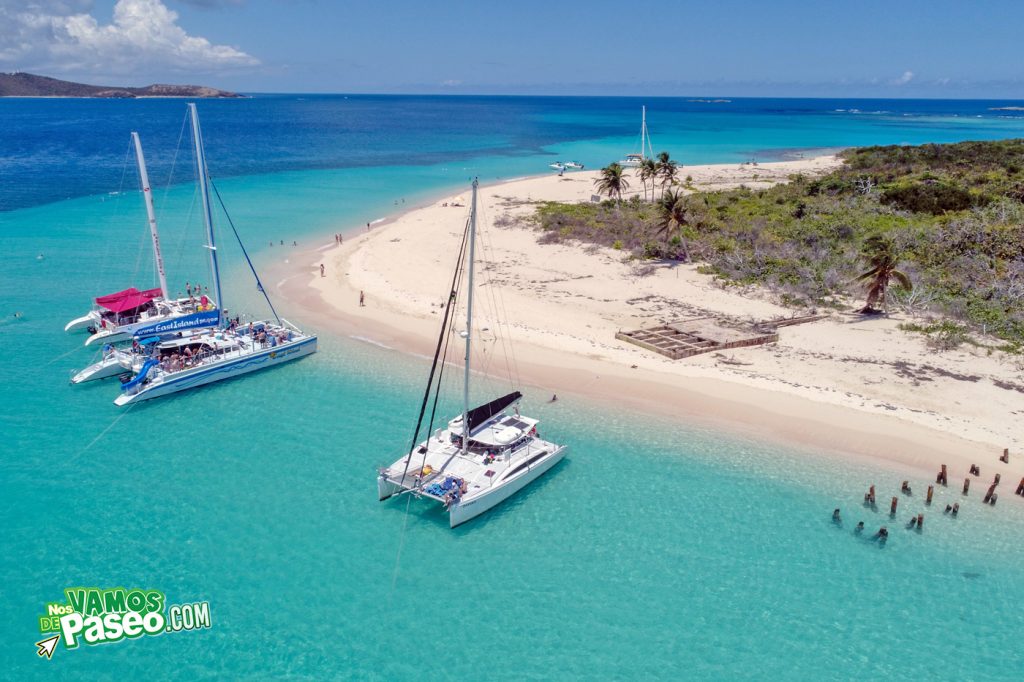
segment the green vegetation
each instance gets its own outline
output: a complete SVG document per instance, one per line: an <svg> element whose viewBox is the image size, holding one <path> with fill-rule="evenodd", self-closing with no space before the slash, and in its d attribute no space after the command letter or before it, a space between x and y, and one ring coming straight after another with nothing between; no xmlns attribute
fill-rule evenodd
<svg viewBox="0 0 1024 682"><path fill-rule="evenodd" d="M621 198L622 192L629 188L629 182L625 175L625 170L619 163L613 163L601 170L601 175L594 180L595 187L600 194L605 194L621 203Z"/></svg>
<svg viewBox="0 0 1024 682"><path fill-rule="evenodd" d="M901 255L890 237L876 233L865 240L861 253L862 257L872 267L857 277L856 281L864 283L867 293L867 300L861 313L870 313L875 312L874 305L879 302L884 306L888 303L886 293L890 280L894 278L908 291L912 290L912 283L906 274L897 269Z"/></svg>
<svg viewBox="0 0 1024 682"><path fill-rule="evenodd" d="M877 306L945 316L963 328L933 331L946 339L941 345L956 344L971 330L995 335L1018 347L1024 340L1024 140L941 145L872 147L844 151L845 166L819 179L793 175L790 183L763 190L740 190L687 194L678 189L677 168L645 174L644 183L660 183L664 191L658 201L621 200L621 190L601 192L621 201L573 205L550 203L539 206L536 218L548 241L571 239L620 248L638 258L702 261L706 270L730 282L769 286L795 305L839 305L838 296L866 297L865 310Z"/></svg>

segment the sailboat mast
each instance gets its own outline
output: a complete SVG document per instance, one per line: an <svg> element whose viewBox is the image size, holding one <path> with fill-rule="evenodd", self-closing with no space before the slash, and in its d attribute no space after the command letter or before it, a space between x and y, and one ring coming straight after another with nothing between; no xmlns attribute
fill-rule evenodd
<svg viewBox="0 0 1024 682"><path fill-rule="evenodd" d="M646 123L646 106L642 105L642 124L641 147L641 154L643 158L654 158L653 147L650 137L648 127Z"/></svg>
<svg viewBox="0 0 1024 682"><path fill-rule="evenodd" d="M211 271L214 281L214 290L215 300L219 314L218 319L222 319L223 313L223 299L221 289L210 198L209 194L208 179L204 150L196 106L193 102L188 104L191 120L195 149L197 172L197 181L200 188L203 210L208 242L207 247L210 251Z"/></svg>
<svg viewBox="0 0 1024 682"><path fill-rule="evenodd" d="M134 144L145 206L147 213L156 267L158 273L161 291L164 300L171 300L167 284L165 270L160 245L153 199L139 135L133 131L131 135Z"/></svg>
<svg viewBox="0 0 1024 682"><path fill-rule="evenodd" d="M463 455L467 454L470 434L469 414L470 362L471 352L472 316L474 289L473 285L474 277L475 239L477 216L477 196L478 180L474 178L472 185L468 263L468 276L467 283L468 289L465 354L464 383L463 441L462 446Z"/></svg>

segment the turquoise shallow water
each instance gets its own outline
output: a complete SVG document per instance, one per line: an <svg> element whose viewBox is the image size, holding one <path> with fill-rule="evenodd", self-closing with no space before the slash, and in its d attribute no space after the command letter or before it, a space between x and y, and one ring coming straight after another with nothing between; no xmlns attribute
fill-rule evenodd
<svg viewBox="0 0 1024 682"><path fill-rule="evenodd" d="M0 397L0 426L6 445L0 464L0 518L5 552L0 562L0 665L6 678L204 677L408 679L412 678L793 679L1019 679L1024 632L1024 502L1006 493L994 509L969 497L956 521L938 511L954 493L940 493L920 535L902 527L921 500L903 501L895 522L858 504L866 486L875 482L884 501L903 477L823 453L808 453L584 403L569 394L553 406L528 389L528 411L543 418L543 435L571 444L570 456L545 479L479 520L451 532L442 513L424 504L377 503L373 467L394 459L409 438L427 363L349 339L323 337L319 355L268 373L141 405L121 414L111 403L116 387L106 382L70 389L65 378L89 357L60 327L93 295L148 276L138 195L84 194L78 198L0 213L0 328L7 333ZM290 169L224 178L217 183L262 263L283 257L271 239L323 241L322 234L350 228L462 182L471 173L492 177L521 174L547 158L526 148L515 155L471 154L452 163ZM171 602L210 600L213 628L57 653L49 663L33 656L41 607L73 584L163 589ZM169 264L176 281L203 276L190 187L157 192ZM228 300L251 302L255 296L230 246ZM780 150L810 136L816 146L848 144L814 126L778 139ZM885 549L851 534L858 518L872 531L885 522L893 534ZM931 116L917 125L956 137L957 123ZM609 150L615 145L597 137L552 144ZM574 113L600 136L600 110ZM841 530L828 522L832 507L841 506L848 524ZM745 134L727 121L716 122L726 133Z"/></svg>

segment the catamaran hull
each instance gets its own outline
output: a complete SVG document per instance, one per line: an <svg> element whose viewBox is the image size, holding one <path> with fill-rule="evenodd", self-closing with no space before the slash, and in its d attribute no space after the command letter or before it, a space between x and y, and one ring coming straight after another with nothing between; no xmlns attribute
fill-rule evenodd
<svg viewBox="0 0 1024 682"><path fill-rule="evenodd" d="M128 340L132 338L131 332L134 331L134 328L122 328L126 330L124 331L120 328L115 331L107 331L101 330L94 334L92 334L85 340L84 345L89 346L98 343L115 343Z"/></svg>
<svg viewBox="0 0 1024 682"><path fill-rule="evenodd" d="M271 348L241 357L230 362L217 366L181 371L157 383L145 385L137 392L130 394L124 393L113 401L118 407L155 398L238 376L295 360L317 352L317 338L315 336L289 346Z"/></svg>
<svg viewBox="0 0 1024 682"><path fill-rule="evenodd" d="M80 371L73 376L70 381L73 384L78 384L90 381L103 379L119 375L129 370L120 361L116 356L110 356Z"/></svg>
<svg viewBox="0 0 1024 682"><path fill-rule="evenodd" d="M568 446L562 446L551 455L511 481L476 497L453 504L449 507L450 527L453 528L474 518L487 511L513 495L547 472L564 457Z"/></svg>
<svg viewBox="0 0 1024 682"><path fill-rule="evenodd" d="M398 493L402 490L402 487L397 484L392 482L382 475L378 477L378 489L379 501L385 500Z"/></svg>
<svg viewBox="0 0 1024 682"><path fill-rule="evenodd" d="M71 332L84 331L91 327L99 324L98 318L92 314L88 314L75 319L66 324L65 328L65 332Z"/></svg>

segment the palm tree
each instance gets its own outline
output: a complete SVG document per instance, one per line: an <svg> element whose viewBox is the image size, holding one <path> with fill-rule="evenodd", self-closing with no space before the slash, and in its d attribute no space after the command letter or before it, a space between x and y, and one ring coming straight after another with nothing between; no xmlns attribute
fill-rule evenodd
<svg viewBox="0 0 1024 682"><path fill-rule="evenodd" d="M644 186L645 200L647 196L647 182L651 181L652 197L653 201L654 180L658 174L658 167L656 162L652 159L644 159L638 167L638 175Z"/></svg>
<svg viewBox="0 0 1024 682"><path fill-rule="evenodd" d="M666 185L671 186L676 180L676 176L678 172L678 164L671 160L668 152L664 151L658 154L658 159L656 163L656 176L661 179L662 194L664 195Z"/></svg>
<svg viewBox="0 0 1024 682"><path fill-rule="evenodd" d="M687 209L686 201L684 193L677 190L671 189L663 194L658 204L659 212L656 228L658 234L663 234L667 246L671 238L676 235L680 237L685 261L689 261L690 257L683 229L690 224Z"/></svg>
<svg viewBox="0 0 1024 682"><path fill-rule="evenodd" d="M873 306L880 300L884 308L886 303L886 292L890 279L895 278L905 289L912 290L912 283L908 276L897 268L899 264L900 256L893 241L889 238L881 235L874 235L866 240L860 254L871 268L858 276L855 281L863 283L867 295L865 307L858 312L865 313L877 312Z"/></svg>
<svg viewBox="0 0 1024 682"><path fill-rule="evenodd" d="M607 194L610 198L614 198L621 203L622 192L628 189L629 183L624 174L624 168L618 163L612 163L608 166L600 170L600 176L593 181L599 194Z"/></svg>

